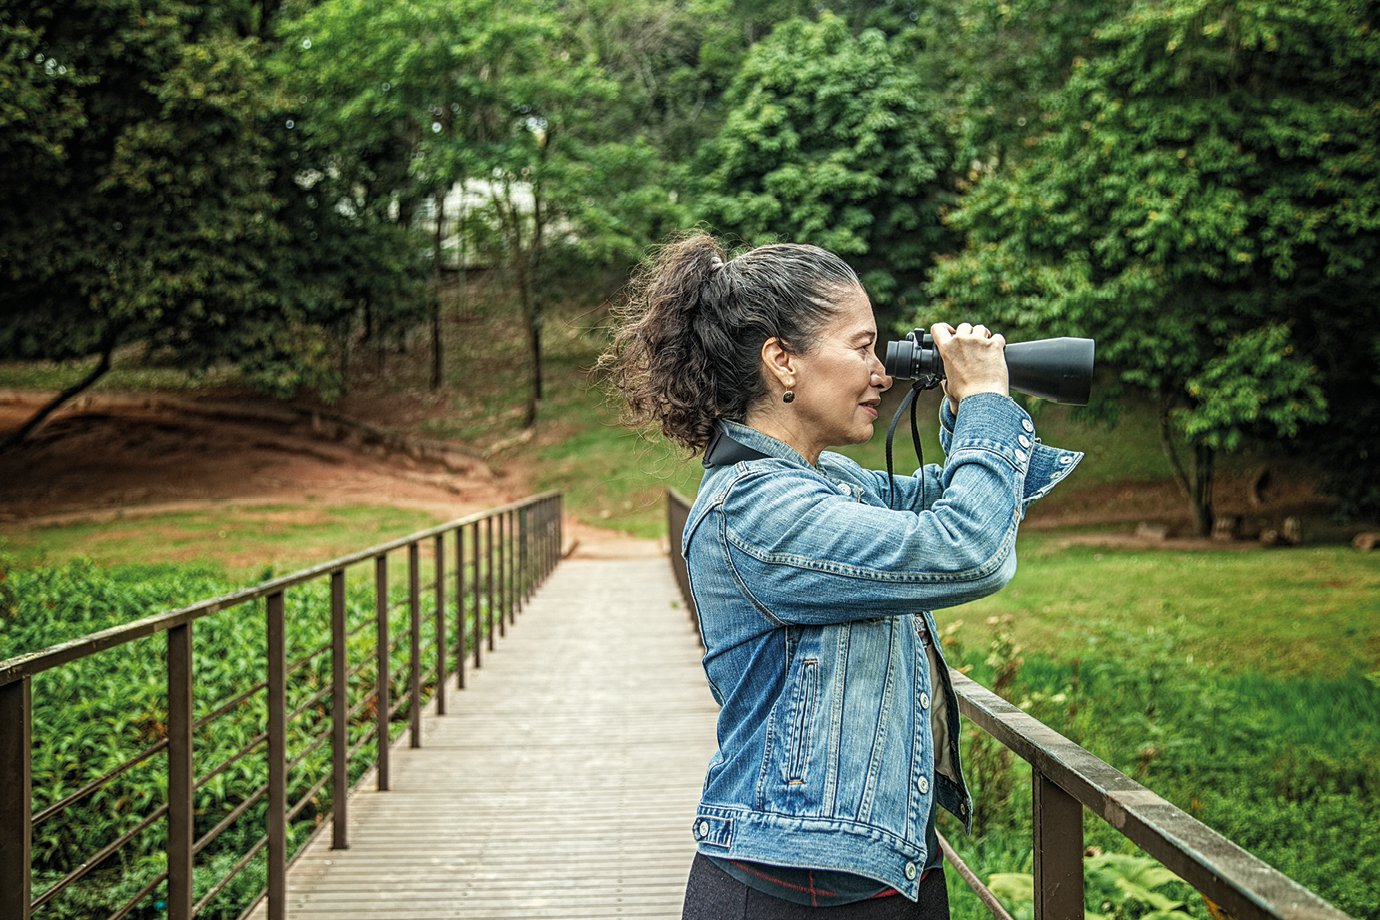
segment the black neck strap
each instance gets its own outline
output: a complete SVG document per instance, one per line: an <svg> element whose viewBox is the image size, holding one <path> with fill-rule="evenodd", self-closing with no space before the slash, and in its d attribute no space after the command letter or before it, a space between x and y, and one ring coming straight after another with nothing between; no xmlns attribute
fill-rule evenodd
<svg viewBox="0 0 1380 920"><path fill-rule="evenodd" d="M735 464L739 462L767 458L771 456L748 446L736 440L729 435L725 427L716 426L715 431L707 448L702 462L705 468L710 468Z"/></svg>

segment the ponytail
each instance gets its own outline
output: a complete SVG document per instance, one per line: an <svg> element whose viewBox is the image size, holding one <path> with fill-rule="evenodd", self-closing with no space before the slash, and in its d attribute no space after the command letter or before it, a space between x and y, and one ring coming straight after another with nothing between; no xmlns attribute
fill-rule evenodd
<svg viewBox="0 0 1380 920"><path fill-rule="evenodd" d="M761 370L761 346L770 338L778 338L786 348L806 353L812 348L814 338L833 313L841 294L860 286L856 275L841 259L817 247L787 244L758 247L729 259L720 243L706 233L695 233L660 247L642 264L616 310L613 342L598 363L626 399L626 420L635 427L654 422L669 439L698 454L708 445L717 419L744 420L750 407L768 394Z"/></svg>

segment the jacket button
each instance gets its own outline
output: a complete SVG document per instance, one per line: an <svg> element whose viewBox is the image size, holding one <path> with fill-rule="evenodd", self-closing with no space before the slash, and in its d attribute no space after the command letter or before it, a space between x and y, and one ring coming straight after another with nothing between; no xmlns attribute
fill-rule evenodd
<svg viewBox="0 0 1380 920"><path fill-rule="evenodd" d="M917 873L917 866L912 862L907 862L904 868L904 872L908 880L915 880Z"/></svg>
<svg viewBox="0 0 1380 920"><path fill-rule="evenodd" d="M1031 446L1031 442L1029 438L1025 435L1020 435L1017 440L1019 445L1023 448L1028 448Z"/></svg>
<svg viewBox="0 0 1380 920"><path fill-rule="evenodd" d="M922 709L927 709L930 704L930 698L928 693L922 692L919 699L920 705Z"/></svg>
<svg viewBox="0 0 1380 920"><path fill-rule="evenodd" d="M697 830L697 834L700 838L704 838L708 836L710 828L706 821L701 821L698 825Z"/></svg>
<svg viewBox="0 0 1380 920"><path fill-rule="evenodd" d="M929 788L929 780L924 776L920 776L917 782L918 791L923 795L928 794Z"/></svg>
<svg viewBox="0 0 1380 920"><path fill-rule="evenodd" d="M1034 431L1034 427L1032 423L1029 419L1022 419L1021 423L1022 427L1025 431L1029 433Z"/></svg>

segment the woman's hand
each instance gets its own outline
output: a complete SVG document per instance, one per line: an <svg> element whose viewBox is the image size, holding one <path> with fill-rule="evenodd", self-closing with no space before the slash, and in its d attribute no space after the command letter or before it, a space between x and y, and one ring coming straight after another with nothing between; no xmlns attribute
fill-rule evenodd
<svg viewBox="0 0 1380 920"><path fill-rule="evenodd" d="M976 393L991 392L1009 396L1009 375L1004 355L1005 341L1002 335L994 335L983 325L974 326L965 322L955 328L945 323L938 323L932 326L930 331L943 362L945 374L944 388L955 414L962 399Z"/></svg>

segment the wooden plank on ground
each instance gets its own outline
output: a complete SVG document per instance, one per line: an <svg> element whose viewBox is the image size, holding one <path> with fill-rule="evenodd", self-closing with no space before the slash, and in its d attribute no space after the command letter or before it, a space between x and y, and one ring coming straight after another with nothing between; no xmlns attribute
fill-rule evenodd
<svg viewBox="0 0 1380 920"><path fill-rule="evenodd" d="M421 749L394 748L390 792L360 791L351 798L350 850L331 850L329 833L322 834L297 861L288 877L287 916L293 920L389 920L556 918L677 918L694 846L690 830L704 770L714 748L715 706L704 682L698 645L666 558L563 561L479 670L470 672L466 691L449 693L447 716L426 715ZM262 904L252 917L267 916Z"/></svg>

